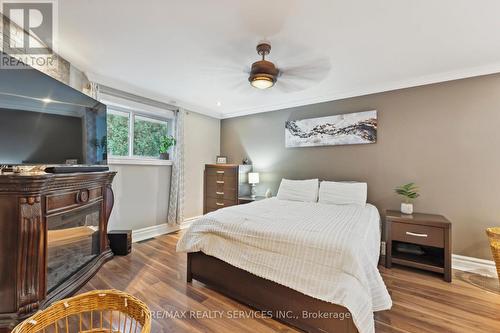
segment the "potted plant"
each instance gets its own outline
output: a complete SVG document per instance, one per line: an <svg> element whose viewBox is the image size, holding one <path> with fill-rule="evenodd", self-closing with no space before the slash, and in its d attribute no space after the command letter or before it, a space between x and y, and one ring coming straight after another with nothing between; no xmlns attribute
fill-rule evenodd
<svg viewBox="0 0 500 333"><path fill-rule="evenodd" d="M168 152L170 148L176 144L176 139L172 136L167 136L165 135L160 137L160 147L159 151L160 155L160 159L168 160L169 158L169 154Z"/></svg>
<svg viewBox="0 0 500 333"><path fill-rule="evenodd" d="M102 159L105 160L107 159L107 138L106 136L102 136L101 140L95 138L91 140L92 144L96 147L97 150L100 149L102 150Z"/></svg>
<svg viewBox="0 0 500 333"><path fill-rule="evenodd" d="M401 213L406 214L412 214L413 212L413 205L412 201L420 196L419 192L418 194L419 189L416 185L415 183L409 183L397 187L395 190L396 193L404 198L404 202L401 203Z"/></svg>

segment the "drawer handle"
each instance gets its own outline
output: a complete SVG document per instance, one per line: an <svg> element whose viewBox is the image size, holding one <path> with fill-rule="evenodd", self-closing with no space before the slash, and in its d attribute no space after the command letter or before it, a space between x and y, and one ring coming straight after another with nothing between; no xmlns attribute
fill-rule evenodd
<svg viewBox="0 0 500 333"><path fill-rule="evenodd" d="M406 232L406 235L418 237L427 238L428 236L428 234L423 234L410 232Z"/></svg>
<svg viewBox="0 0 500 333"><path fill-rule="evenodd" d="M217 174L224 174L224 171L216 171Z"/></svg>
<svg viewBox="0 0 500 333"><path fill-rule="evenodd" d="M224 192L216 192L217 195L224 195Z"/></svg>
<svg viewBox="0 0 500 333"><path fill-rule="evenodd" d="M224 184L224 181L216 181L216 183L220 184Z"/></svg>
<svg viewBox="0 0 500 333"><path fill-rule="evenodd" d="M216 205L219 206L224 206L224 203L220 203L216 202Z"/></svg>
<svg viewBox="0 0 500 333"><path fill-rule="evenodd" d="M87 203L89 200L89 190L85 189L82 189L77 195L77 201L81 202L82 203Z"/></svg>

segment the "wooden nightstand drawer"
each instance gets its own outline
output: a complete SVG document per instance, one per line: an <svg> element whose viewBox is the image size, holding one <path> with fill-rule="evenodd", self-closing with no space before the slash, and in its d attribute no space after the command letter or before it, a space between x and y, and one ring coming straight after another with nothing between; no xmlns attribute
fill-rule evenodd
<svg viewBox="0 0 500 333"><path fill-rule="evenodd" d="M387 268L391 268L393 263L406 266L434 272L441 273L445 281L450 282L452 278L451 261L451 223L442 215L416 213L409 215L401 214L400 212L388 210L386 213L385 234L386 238L386 252L385 259Z"/></svg>
<svg viewBox="0 0 500 333"><path fill-rule="evenodd" d="M434 227L428 226L405 223L393 222L391 227L392 239L393 240L401 241L410 243L443 248L444 246L444 232L443 228Z"/></svg>

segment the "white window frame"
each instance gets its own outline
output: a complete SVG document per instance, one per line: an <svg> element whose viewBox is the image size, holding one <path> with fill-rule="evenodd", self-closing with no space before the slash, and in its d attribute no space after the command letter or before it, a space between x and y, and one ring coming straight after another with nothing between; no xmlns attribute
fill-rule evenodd
<svg viewBox="0 0 500 333"><path fill-rule="evenodd" d="M112 114L114 110L117 113L127 113L129 116L129 133L128 156L115 156L108 154L108 164L129 165L172 165L172 159L167 160L163 160L158 157L150 157L133 155L134 139L134 124L135 116L143 117L163 122L167 122L167 128L169 136L173 134L174 120L173 118L166 116L162 116L155 113L126 107L112 103L103 101L107 106L108 112Z"/></svg>

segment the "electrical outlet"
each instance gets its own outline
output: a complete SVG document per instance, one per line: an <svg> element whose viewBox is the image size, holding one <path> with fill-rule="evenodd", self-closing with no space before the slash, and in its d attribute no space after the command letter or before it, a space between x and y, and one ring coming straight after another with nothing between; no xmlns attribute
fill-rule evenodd
<svg viewBox="0 0 500 333"><path fill-rule="evenodd" d="M382 256L385 256L386 254L386 242L384 241L381 242L381 247L380 252Z"/></svg>

